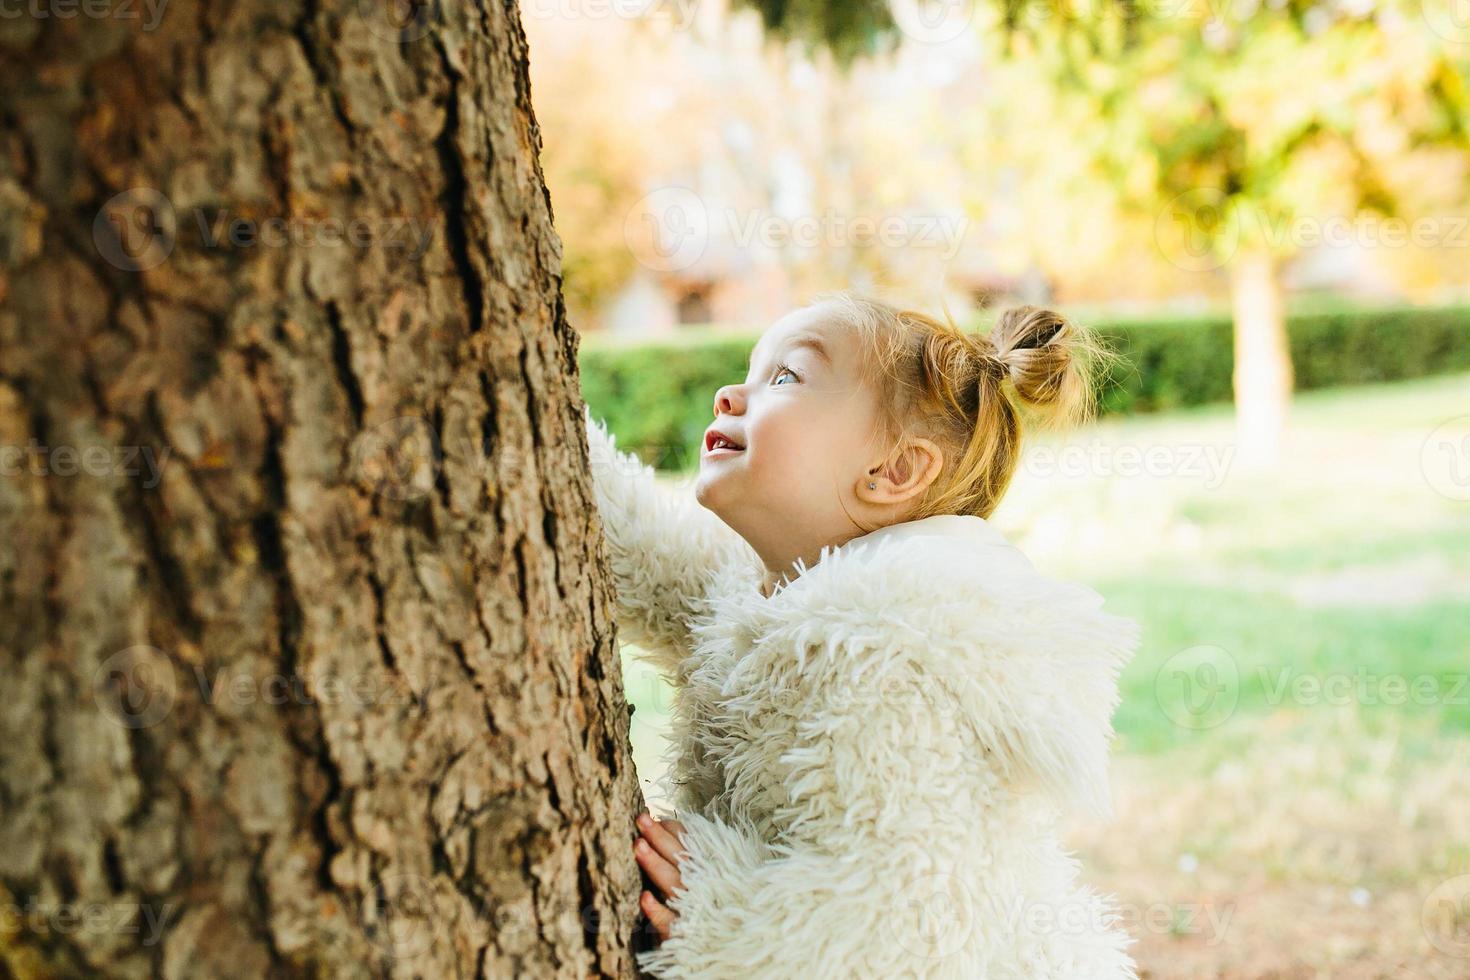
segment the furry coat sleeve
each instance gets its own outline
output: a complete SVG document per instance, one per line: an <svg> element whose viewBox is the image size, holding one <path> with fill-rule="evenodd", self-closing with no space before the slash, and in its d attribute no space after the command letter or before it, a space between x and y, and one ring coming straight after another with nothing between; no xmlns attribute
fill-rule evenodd
<svg viewBox="0 0 1470 980"><path fill-rule="evenodd" d="M672 494L657 484L652 468L630 453L618 449L613 436L584 409L594 492L610 551L611 569L617 584L618 613L624 640L644 649L645 658L664 674L675 677L691 650L690 624L703 606L715 572L726 562L751 550L741 537L688 494Z"/></svg>

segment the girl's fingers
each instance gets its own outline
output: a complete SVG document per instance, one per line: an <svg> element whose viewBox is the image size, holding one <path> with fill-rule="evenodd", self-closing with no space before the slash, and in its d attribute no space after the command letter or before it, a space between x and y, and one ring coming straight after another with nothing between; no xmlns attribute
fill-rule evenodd
<svg viewBox="0 0 1470 980"><path fill-rule="evenodd" d="M650 892L645 890L640 896L640 905L644 913L654 927L661 941L668 940L675 915Z"/></svg>
<svg viewBox="0 0 1470 980"><path fill-rule="evenodd" d="M685 853L681 841L684 829L677 821L671 820L657 821L646 813L639 816L638 823L642 834L663 858L676 866Z"/></svg>
<svg viewBox="0 0 1470 980"><path fill-rule="evenodd" d="M683 852L682 840L685 830L681 822L671 819L666 819L659 822L662 828L669 832L672 837L679 843L681 856Z"/></svg>
<svg viewBox="0 0 1470 980"><path fill-rule="evenodd" d="M641 838L634 844L635 856L643 869L666 897L682 889L682 881L677 866L663 858L645 839Z"/></svg>

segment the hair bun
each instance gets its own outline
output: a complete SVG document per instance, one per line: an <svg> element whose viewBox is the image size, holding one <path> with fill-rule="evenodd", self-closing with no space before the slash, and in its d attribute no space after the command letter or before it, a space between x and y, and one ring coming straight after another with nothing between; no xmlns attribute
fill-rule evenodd
<svg viewBox="0 0 1470 980"><path fill-rule="evenodd" d="M1057 312L1032 305L1023 305L1005 309L988 336L996 354L1022 403L1041 410L1047 420L1067 424L1082 420L1093 411L1093 369L1098 361L1105 359L1107 352L1089 331Z"/></svg>

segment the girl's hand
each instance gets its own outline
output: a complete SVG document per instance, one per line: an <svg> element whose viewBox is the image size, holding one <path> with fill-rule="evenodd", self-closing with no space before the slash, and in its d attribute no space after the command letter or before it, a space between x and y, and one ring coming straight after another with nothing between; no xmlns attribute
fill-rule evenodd
<svg viewBox="0 0 1470 980"><path fill-rule="evenodd" d="M641 834L634 846L635 856L640 866L663 894L663 900L646 890L641 893L640 906L656 930L661 941L668 939L673 922L677 915L666 906L667 898L683 888L678 864L686 851L681 844L684 827L676 820L656 820L645 812L636 819Z"/></svg>

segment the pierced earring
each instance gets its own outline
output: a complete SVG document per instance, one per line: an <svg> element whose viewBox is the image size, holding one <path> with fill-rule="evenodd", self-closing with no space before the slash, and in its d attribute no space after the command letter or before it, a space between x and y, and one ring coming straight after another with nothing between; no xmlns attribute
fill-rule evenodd
<svg viewBox="0 0 1470 980"><path fill-rule="evenodd" d="M871 481L868 485L869 489L876 489L876 484L872 482Z"/></svg>

